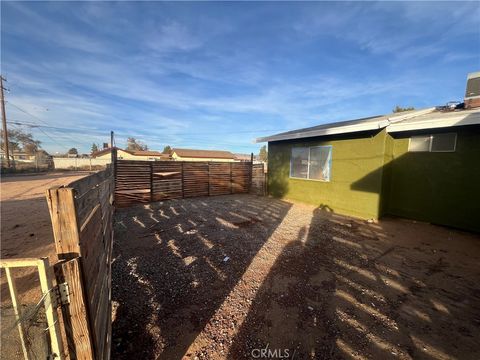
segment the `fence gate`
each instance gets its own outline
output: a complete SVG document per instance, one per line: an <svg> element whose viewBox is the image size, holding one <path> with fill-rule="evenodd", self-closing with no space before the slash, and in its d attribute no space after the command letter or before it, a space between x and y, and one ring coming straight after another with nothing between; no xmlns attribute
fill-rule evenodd
<svg viewBox="0 0 480 360"><path fill-rule="evenodd" d="M105 170L73 182L66 186L47 189L47 200L51 217L56 249L60 261L55 267L56 282L68 284L69 304L62 306L63 321L68 342L66 351L72 359L109 359L111 343L111 268L113 237L113 204L114 182L113 170L110 166Z"/></svg>

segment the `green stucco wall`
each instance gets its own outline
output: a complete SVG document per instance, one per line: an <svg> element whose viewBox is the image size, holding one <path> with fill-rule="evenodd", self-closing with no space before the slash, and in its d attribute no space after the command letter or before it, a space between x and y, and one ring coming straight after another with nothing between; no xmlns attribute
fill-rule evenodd
<svg viewBox="0 0 480 360"><path fill-rule="evenodd" d="M356 216L362 218L378 218L380 214L380 197L382 190L383 165L385 160L385 131L373 133L354 134L356 136L343 136L306 139L291 141L269 142L268 179L269 193L274 196L310 203L337 213ZM332 145L332 165L330 182L289 178L291 149L294 146L318 146L321 145Z"/></svg>
<svg viewBox="0 0 480 360"><path fill-rule="evenodd" d="M449 128L448 132L457 132L456 152L408 152L409 136L422 134L422 132L413 132L391 135L382 130L375 133L370 133L276 142L269 142L268 186L270 195L305 202L342 214L365 218L377 218L388 214L480 232L480 126ZM291 147L315 146L332 145L332 157L331 182L326 182L289 178Z"/></svg>
<svg viewBox="0 0 480 360"><path fill-rule="evenodd" d="M384 196L386 203L383 213L476 231L480 231L480 127L473 126L447 130L457 133L457 143L455 152L408 152L408 146L410 134L394 135L392 151L393 160L385 166L385 173L389 173L389 184L388 189L384 189Z"/></svg>

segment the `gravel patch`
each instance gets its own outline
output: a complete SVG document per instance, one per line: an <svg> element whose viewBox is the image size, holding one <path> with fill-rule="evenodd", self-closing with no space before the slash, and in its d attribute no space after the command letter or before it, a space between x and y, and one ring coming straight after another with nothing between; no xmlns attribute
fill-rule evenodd
<svg viewBox="0 0 480 360"><path fill-rule="evenodd" d="M273 358L317 359L414 358L479 358L479 346L473 335L480 324L478 270L480 247L478 236L424 224L392 219L374 223L337 215L306 205L250 195L232 195L160 202L119 210L116 215L113 273L114 314L112 355L113 359L252 359L262 349Z"/></svg>

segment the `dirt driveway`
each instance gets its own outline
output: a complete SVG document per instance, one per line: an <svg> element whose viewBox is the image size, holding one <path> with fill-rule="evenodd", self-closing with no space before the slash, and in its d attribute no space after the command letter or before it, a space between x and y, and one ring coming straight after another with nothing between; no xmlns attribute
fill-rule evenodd
<svg viewBox="0 0 480 360"><path fill-rule="evenodd" d="M24 175L14 176L1 176L1 258L49 257L51 263L56 262L56 257L50 218L44 191L52 186L64 185L87 175L87 173L68 173L54 173L28 176ZM1 306L0 310L2 336L1 359L23 359L17 330L14 323L14 317L5 272L1 271L0 283L1 289ZM41 296L38 277L32 269L25 268L12 270L19 295L20 301L24 306L24 311L38 302ZM44 354L46 343L43 338L45 334L44 330L38 331L37 326L43 326L42 319L39 319L40 324L36 324L27 331L27 341L34 355L41 359Z"/></svg>
<svg viewBox="0 0 480 360"><path fill-rule="evenodd" d="M1 180L1 217L2 245L1 254L2 258L21 257L32 257L51 256L54 252L53 237L48 209L45 197L45 190L54 186L65 185L88 174L86 173L53 173L28 176L23 175L15 176L4 176Z"/></svg>
<svg viewBox="0 0 480 360"><path fill-rule="evenodd" d="M270 358L321 359L479 359L480 355L479 331L480 327L480 236L426 224L391 218L373 224L323 211L310 206L248 195L237 195L161 202L117 211L113 271L113 298L116 310L113 326L112 358L117 359L251 359L270 354Z"/></svg>

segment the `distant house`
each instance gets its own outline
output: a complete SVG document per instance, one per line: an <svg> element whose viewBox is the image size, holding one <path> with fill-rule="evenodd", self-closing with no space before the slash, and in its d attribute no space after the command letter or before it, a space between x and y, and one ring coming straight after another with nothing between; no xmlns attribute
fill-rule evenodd
<svg viewBox="0 0 480 360"><path fill-rule="evenodd" d="M117 151L117 159L122 160L139 160L152 161L169 160L170 158L169 154L164 154L157 151L143 151L137 150L139 151L124 150L120 148L115 148ZM107 148L96 152L92 154L92 158L103 159L107 160L111 158L111 148Z"/></svg>
<svg viewBox="0 0 480 360"><path fill-rule="evenodd" d="M22 162L34 162L35 160L35 154L27 154L26 152L20 151L14 151L9 153L10 157L10 159L15 161ZM0 149L0 159L5 159L5 153L3 149Z"/></svg>
<svg viewBox="0 0 480 360"><path fill-rule="evenodd" d="M291 131L257 139L257 142L268 142L268 190L271 195L307 202L331 211L363 218L378 218L384 215L393 215L476 231L480 231L479 213L480 209L480 108L473 109L466 103L467 109L426 109L327 124Z"/></svg>
<svg viewBox="0 0 480 360"><path fill-rule="evenodd" d="M186 149L174 148L171 151L171 156L172 160L177 161L206 161L229 162L233 162L237 161L234 154L228 151L212 150Z"/></svg>
<svg viewBox="0 0 480 360"><path fill-rule="evenodd" d="M243 154L235 153L235 158L237 161L244 162L250 162L252 159L252 154ZM261 161L259 155L253 155L253 162L256 163L263 163L265 162Z"/></svg>
<svg viewBox="0 0 480 360"><path fill-rule="evenodd" d="M251 154L236 154L238 153L234 154L236 160L242 162L247 162L251 161ZM255 156L254 159L255 161Z"/></svg>

